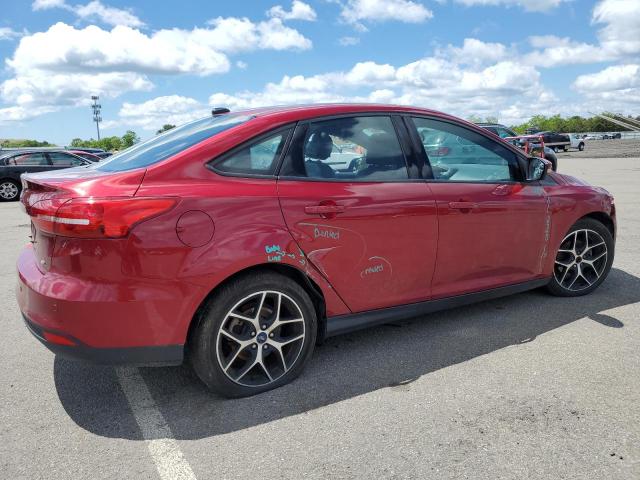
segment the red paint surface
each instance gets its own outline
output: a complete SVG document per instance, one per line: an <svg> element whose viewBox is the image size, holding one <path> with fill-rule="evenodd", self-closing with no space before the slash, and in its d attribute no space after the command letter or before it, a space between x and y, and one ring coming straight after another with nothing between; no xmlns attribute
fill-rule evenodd
<svg viewBox="0 0 640 480"><path fill-rule="evenodd" d="M27 205L51 197L172 197L179 200L171 210L134 226L126 238L112 239L67 238L35 231L34 244L27 246L18 259L19 282L16 295L22 312L40 326L72 336L90 347L120 347L183 344L196 309L213 289L234 274L251 267L273 263L290 265L309 277L323 292L328 317L459 294L552 275L554 253L567 230L576 220L589 213L603 212L615 219L611 196L605 191L559 174L550 174L556 185L522 184L482 184L418 181L394 183L340 183L223 177L204 167L208 161L243 141L276 127L316 116L371 111L419 113L458 122L488 137L485 131L453 117L426 110L384 106L333 105L256 110L256 118L148 168L120 173L64 171L27 177L30 183L22 199ZM309 207L339 205L334 213Z"/></svg>

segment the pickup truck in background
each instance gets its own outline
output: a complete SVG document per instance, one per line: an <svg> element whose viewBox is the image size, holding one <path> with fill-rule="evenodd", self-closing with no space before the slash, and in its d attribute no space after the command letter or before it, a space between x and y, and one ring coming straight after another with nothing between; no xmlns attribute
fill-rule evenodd
<svg viewBox="0 0 640 480"><path fill-rule="evenodd" d="M539 132L535 132L535 136L542 136L544 141L545 146L550 148L556 152L560 150L566 151L571 145L571 141L570 136L566 134L562 134L552 131L543 131Z"/></svg>
<svg viewBox="0 0 640 480"><path fill-rule="evenodd" d="M574 148L580 151L583 151L585 147L585 140L582 135L577 134L573 133L575 134L567 134L569 135L571 144L570 143L570 148Z"/></svg>

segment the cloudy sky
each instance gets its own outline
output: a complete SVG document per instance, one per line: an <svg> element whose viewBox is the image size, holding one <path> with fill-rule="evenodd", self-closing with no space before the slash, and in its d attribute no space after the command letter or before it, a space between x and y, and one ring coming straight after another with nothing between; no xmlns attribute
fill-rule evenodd
<svg viewBox="0 0 640 480"><path fill-rule="evenodd" d="M358 101L422 105L462 116L498 116L502 123L512 124L537 113L585 114L605 110L640 114L640 0L304 0L239 1L183 0L177 3L152 0L0 0L0 58L4 59L0 77L0 138L33 138L65 144L72 138L96 136L89 105L92 93L101 96L104 135L119 135L131 128L145 138L165 123L181 123L207 114L211 106L227 106L233 109L270 104Z"/></svg>

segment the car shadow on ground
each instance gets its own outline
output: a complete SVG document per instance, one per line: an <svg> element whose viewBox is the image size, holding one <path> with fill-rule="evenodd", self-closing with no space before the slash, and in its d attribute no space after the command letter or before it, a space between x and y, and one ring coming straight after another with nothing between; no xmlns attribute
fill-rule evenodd
<svg viewBox="0 0 640 480"><path fill-rule="evenodd" d="M538 290L433 314L412 321L390 324L330 339L317 349L309 365L300 377L289 385L250 398L231 400L218 397L207 390L188 367L140 368L142 375L158 407L177 439L198 439L231 432L302 413L383 388L397 388L431 372L510 346L534 341L539 335L586 317L608 328L624 328L623 323L606 312L611 309L640 301L640 278L614 268L607 280L594 294L575 298L556 298ZM115 368L94 366L57 357L54 364L55 383L60 401L68 414L80 427L98 435L116 438L138 439L142 437L120 385Z"/></svg>

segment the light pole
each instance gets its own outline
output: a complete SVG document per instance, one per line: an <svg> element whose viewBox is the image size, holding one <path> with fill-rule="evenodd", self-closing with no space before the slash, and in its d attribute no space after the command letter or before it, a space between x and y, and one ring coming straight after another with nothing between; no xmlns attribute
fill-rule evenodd
<svg viewBox="0 0 640 480"><path fill-rule="evenodd" d="M101 110L101 105L97 103L99 96L94 95L90 97L93 101L93 104L91 106L93 110L93 120L96 124L98 141L99 139L100 141L100 135L99 124L102 120L102 117L100 116Z"/></svg>

